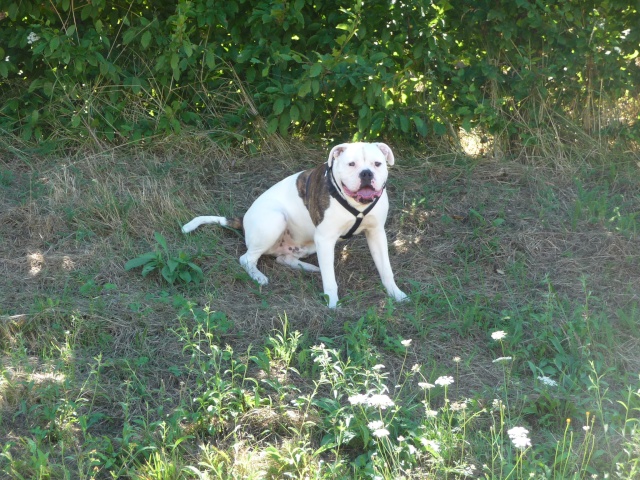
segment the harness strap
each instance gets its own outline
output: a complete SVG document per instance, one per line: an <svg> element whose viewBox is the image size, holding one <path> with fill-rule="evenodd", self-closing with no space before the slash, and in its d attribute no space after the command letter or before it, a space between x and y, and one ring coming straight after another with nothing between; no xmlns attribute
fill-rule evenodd
<svg viewBox="0 0 640 480"><path fill-rule="evenodd" d="M327 163L327 168L325 174L328 172L331 177L327 179L329 192L331 196L335 199L349 212L356 217L355 223L348 232L340 237L345 240L351 238L361 224L363 219L375 206L380 198L381 197L376 197L374 201L363 211L358 210L348 203L336 181L331 167ZM386 184L382 188L384 191Z"/></svg>

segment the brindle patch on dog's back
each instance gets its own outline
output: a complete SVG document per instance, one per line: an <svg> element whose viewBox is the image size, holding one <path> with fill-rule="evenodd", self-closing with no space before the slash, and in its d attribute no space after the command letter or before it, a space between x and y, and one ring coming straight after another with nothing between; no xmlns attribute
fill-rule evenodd
<svg viewBox="0 0 640 480"><path fill-rule="evenodd" d="M325 175L327 165L323 164L313 169L302 172L298 177L296 182L299 195L308 210L313 222L316 226L321 223L324 217L324 212L328 209L330 202L330 196L328 188L327 179Z"/></svg>

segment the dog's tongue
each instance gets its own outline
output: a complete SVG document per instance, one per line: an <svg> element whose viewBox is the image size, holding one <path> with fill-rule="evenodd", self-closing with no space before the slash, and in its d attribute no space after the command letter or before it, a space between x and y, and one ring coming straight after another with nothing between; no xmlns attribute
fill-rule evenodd
<svg viewBox="0 0 640 480"><path fill-rule="evenodd" d="M370 186L366 186L357 191L357 195L363 199L372 200L376 197L376 190L372 187Z"/></svg>
<svg viewBox="0 0 640 480"><path fill-rule="evenodd" d="M382 194L380 192L376 191L375 188L369 185L363 187L356 191L351 191L343 183L342 187L345 193L349 196L353 198L357 201L363 203L369 203L373 201Z"/></svg>

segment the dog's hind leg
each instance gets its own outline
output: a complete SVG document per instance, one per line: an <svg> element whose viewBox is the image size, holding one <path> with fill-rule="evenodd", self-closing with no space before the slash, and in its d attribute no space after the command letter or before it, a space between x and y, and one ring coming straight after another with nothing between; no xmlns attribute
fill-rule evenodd
<svg viewBox="0 0 640 480"><path fill-rule="evenodd" d="M244 220L245 236L247 248L247 252L241 256L239 260L241 265L254 280L260 285L264 285L268 284L268 279L257 267L258 260L263 254L268 253L275 247L277 247L281 241L287 225L286 219L282 212L276 211L260 212L259 222L250 215L254 212L249 211Z"/></svg>
<svg viewBox="0 0 640 480"><path fill-rule="evenodd" d="M268 285L268 279L257 267L257 260L259 259L260 255L255 256L250 254L250 251L245 254L239 258L240 265L246 270L250 277L254 280L260 285Z"/></svg>
<svg viewBox="0 0 640 480"><path fill-rule="evenodd" d="M286 265L294 269L300 269L309 272L320 272L320 268L314 265L300 260L292 255L281 255L276 258L277 262L283 265Z"/></svg>

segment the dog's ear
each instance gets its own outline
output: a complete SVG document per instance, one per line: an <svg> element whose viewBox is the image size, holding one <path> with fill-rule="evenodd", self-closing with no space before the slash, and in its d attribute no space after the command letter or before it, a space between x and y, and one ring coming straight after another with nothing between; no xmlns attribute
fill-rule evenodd
<svg viewBox="0 0 640 480"><path fill-rule="evenodd" d="M333 147L331 151L330 152L328 160L328 167L331 168L333 164L334 159L335 159L341 155L347 148L349 144L348 143L344 143Z"/></svg>
<svg viewBox="0 0 640 480"><path fill-rule="evenodd" d="M389 146L384 143L375 143L375 144L381 151L385 156L388 165L393 166L395 161L394 156L394 155L392 151Z"/></svg>

